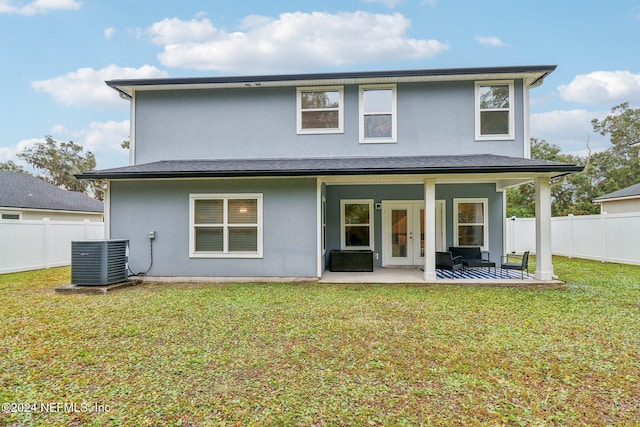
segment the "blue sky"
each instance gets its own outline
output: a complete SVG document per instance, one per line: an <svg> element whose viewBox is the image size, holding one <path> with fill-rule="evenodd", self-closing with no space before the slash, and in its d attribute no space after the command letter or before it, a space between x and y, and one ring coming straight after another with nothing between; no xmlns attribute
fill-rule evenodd
<svg viewBox="0 0 640 427"><path fill-rule="evenodd" d="M234 2L147 0L82 1L78 0L0 0L0 52L4 107L0 116L0 162L11 160L21 163L14 155L47 135L63 141L74 140L96 155L99 169L128 164L128 153L119 146L128 136L129 104L102 83L107 79L376 70L558 64L558 69L546 79L544 85L531 92L532 136L560 146L564 153L585 154L588 144L593 151L608 148L609 140L593 133L590 120L606 116L612 106L627 101L635 108L640 107L640 0L539 0L533 3L505 0L412 0L238 1Z"/></svg>

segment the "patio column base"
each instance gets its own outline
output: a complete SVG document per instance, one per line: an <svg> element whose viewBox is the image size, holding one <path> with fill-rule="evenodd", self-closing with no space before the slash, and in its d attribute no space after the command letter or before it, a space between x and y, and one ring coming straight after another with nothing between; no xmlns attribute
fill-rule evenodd
<svg viewBox="0 0 640 427"><path fill-rule="evenodd" d="M424 280L428 282L434 281L437 279L437 275L435 271L431 272L424 271Z"/></svg>
<svg viewBox="0 0 640 427"><path fill-rule="evenodd" d="M540 271L536 271L535 274L535 279L538 280L545 281L549 281L554 280L553 273L554 272Z"/></svg>

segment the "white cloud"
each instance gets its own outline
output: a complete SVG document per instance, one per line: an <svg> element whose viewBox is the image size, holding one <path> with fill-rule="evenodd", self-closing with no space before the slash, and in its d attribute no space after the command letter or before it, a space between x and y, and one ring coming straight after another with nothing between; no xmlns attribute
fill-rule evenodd
<svg viewBox="0 0 640 427"><path fill-rule="evenodd" d="M99 70L88 68L82 68L64 75L45 80L32 82L32 89L49 94L57 101L64 105L103 108L123 108L123 102L114 90L105 85L104 81L115 79L146 78L166 77L167 73L152 66L146 65L139 68L126 68L110 65Z"/></svg>
<svg viewBox="0 0 640 427"><path fill-rule="evenodd" d="M121 148L121 142L129 139L130 123L128 119L123 121L91 122L87 129L71 130L60 124L54 125L49 133L56 141L71 141L83 147L85 151L90 151L95 155L99 168L122 166L127 164L128 151ZM0 162L12 161L28 170L34 170L23 160L15 156L38 143L44 142L46 138L32 138L19 141L14 147L0 147Z"/></svg>
<svg viewBox="0 0 640 427"><path fill-rule="evenodd" d="M628 71L597 71L588 74L578 75L570 84L558 86L558 90L560 97L566 101L573 102L577 102L594 105L611 105L627 101L633 103L640 103L640 74L635 74Z"/></svg>
<svg viewBox="0 0 640 427"><path fill-rule="evenodd" d="M189 21L184 21L177 18L166 18L163 20L155 23L146 30L150 34L153 42L159 45L203 42L214 38L220 33L212 24L210 20L206 18L199 19L193 19Z"/></svg>
<svg viewBox="0 0 640 427"><path fill-rule="evenodd" d="M170 67L238 72L257 72L327 68L352 63L413 59L432 57L448 49L448 45L440 41L408 38L405 34L412 22L398 13L389 15L361 12L332 14L319 12L309 13L296 12L282 14L276 19L259 16L249 16L242 21L237 32L230 32L216 28L205 18L184 21L174 18L157 22L146 30L152 41L164 47L164 51L159 54L159 59L163 65Z"/></svg>
<svg viewBox="0 0 640 427"><path fill-rule="evenodd" d="M124 140L129 140L130 123L128 119L121 121L91 122L87 129L73 131L68 129L62 125L57 125L52 128L52 135L54 139L65 140L72 140L76 143L83 146L86 151L90 151L94 153L117 152L122 151L121 144Z"/></svg>
<svg viewBox="0 0 640 427"><path fill-rule="evenodd" d="M0 147L0 162L12 161L17 164L26 168L31 168L25 161L21 159L16 156L17 154L22 152L26 149L29 148L37 143L46 141L42 138L33 138L24 140L18 142L15 147Z"/></svg>
<svg viewBox="0 0 640 427"><path fill-rule="evenodd" d="M493 36L481 36L477 35L479 36L475 36L475 40L480 44L484 46L491 47L504 47L508 45L498 38Z"/></svg>
<svg viewBox="0 0 640 427"><path fill-rule="evenodd" d="M110 40L115 33L116 32L115 28L111 27L104 29L104 37L108 40Z"/></svg>
<svg viewBox="0 0 640 427"><path fill-rule="evenodd" d="M584 155L587 150L587 143L592 151L601 151L609 147L610 144L608 139L594 132L590 121L595 118L601 120L608 114L606 111L600 112L589 111L582 109L576 109L574 110L558 110L540 113L535 113L531 115L530 126L530 132L532 137L544 140L551 144L558 145L564 154L577 154Z"/></svg>
<svg viewBox="0 0 640 427"><path fill-rule="evenodd" d="M81 3L75 0L37 0L26 3L13 0L0 0L0 13L11 14L15 14L27 16L31 16L39 14L44 14L54 10L75 10L81 8Z"/></svg>

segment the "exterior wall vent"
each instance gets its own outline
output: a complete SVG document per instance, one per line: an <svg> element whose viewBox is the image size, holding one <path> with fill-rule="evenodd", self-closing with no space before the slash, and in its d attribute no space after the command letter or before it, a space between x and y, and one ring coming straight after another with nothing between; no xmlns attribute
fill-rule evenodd
<svg viewBox="0 0 640 427"><path fill-rule="evenodd" d="M91 241L72 241L71 268L71 283L76 285L89 286L100 286L113 284L126 281L128 277L127 270L127 256L128 240L93 240Z"/></svg>

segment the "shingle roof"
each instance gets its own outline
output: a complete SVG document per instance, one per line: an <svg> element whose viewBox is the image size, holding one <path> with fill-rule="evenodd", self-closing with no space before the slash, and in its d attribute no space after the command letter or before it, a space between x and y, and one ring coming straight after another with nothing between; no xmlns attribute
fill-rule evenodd
<svg viewBox="0 0 640 427"><path fill-rule="evenodd" d="M388 157L311 158L299 159L187 160L178 160L162 161L106 170L86 172L76 176L82 179L107 179L203 177L295 176L342 175L399 174L450 174L524 172L561 174L581 171L583 167L564 163L484 154L479 155Z"/></svg>
<svg viewBox="0 0 640 427"><path fill-rule="evenodd" d="M104 212L103 202L89 197L82 193L66 191L30 175L18 172L0 170L0 207L24 208L69 211L90 212Z"/></svg>
<svg viewBox="0 0 640 427"><path fill-rule="evenodd" d="M622 189L609 193L599 197L595 198L594 201L603 201L612 199L616 199L634 197L640 197L640 183L638 183Z"/></svg>

